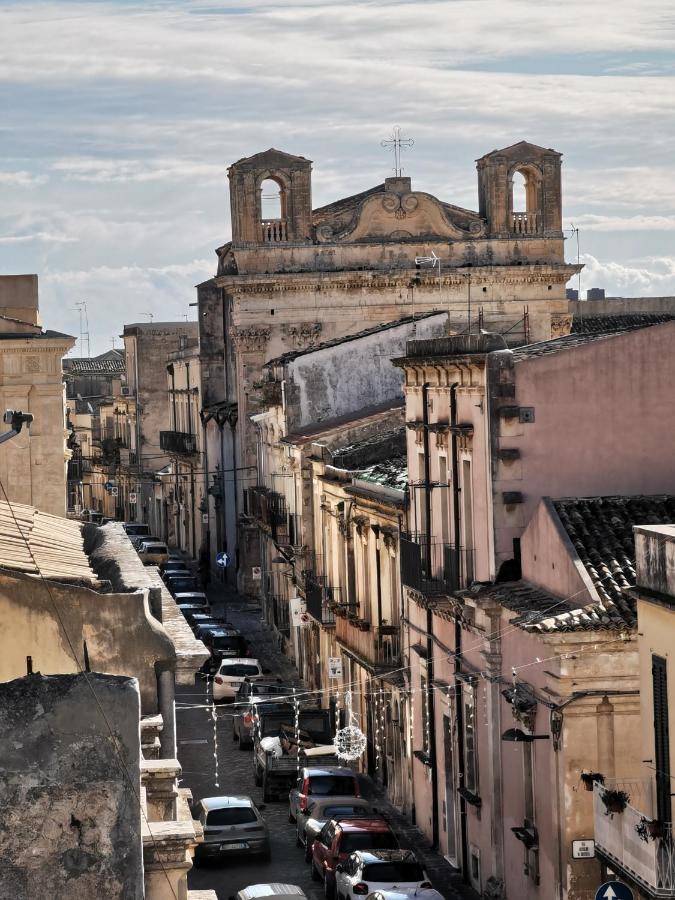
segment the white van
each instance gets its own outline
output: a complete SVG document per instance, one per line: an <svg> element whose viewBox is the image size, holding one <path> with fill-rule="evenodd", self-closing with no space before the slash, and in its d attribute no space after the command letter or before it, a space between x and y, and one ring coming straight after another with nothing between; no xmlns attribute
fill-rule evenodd
<svg viewBox="0 0 675 900"><path fill-rule="evenodd" d="M269 883L265 884L258 884L249 886L239 891L235 896L231 896L228 900L307 900L306 895L301 888L294 885L279 883Z"/></svg>

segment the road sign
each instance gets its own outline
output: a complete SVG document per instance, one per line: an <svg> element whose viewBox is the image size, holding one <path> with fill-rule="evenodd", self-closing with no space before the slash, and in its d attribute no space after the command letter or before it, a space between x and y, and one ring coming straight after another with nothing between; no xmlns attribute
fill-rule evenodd
<svg viewBox="0 0 675 900"><path fill-rule="evenodd" d="M306 601L300 597L296 597L294 598L290 598L289 605L292 625L296 627L304 627L310 624L311 618L306 610Z"/></svg>
<svg viewBox="0 0 675 900"><path fill-rule="evenodd" d="M634 900L634 895L631 889L624 884L615 881L611 881L603 884L597 891L595 895L595 900Z"/></svg>
<svg viewBox="0 0 675 900"><path fill-rule="evenodd" d="M134 491L129 494L129 502L133 504L137 503L137 495Z"/></svg>
<svg viewBox="0 0 675 900"><path fill-rule="evenodd" d="M260 581L262 577L262 570L260 566L252 566L252 581Z"/></svg>
<svg viewBox="0 0 675 900"><path fill-rule="evenodd" d="M219 552L216 557L216 563L219 567L224 568L228 566L229 562L229 555L225 552Z"/></svg>
<svg viewBox="0 0 675 900"><path fill-rule="evenodd" d="M113 487L114 487L114 483L110 481L107 481L104 485L105 490L108 491L112 491Z"/></svg>
<svg viewBox="0 0 675 900"><path fill-rule="evenodd" d="M595 857L595 841L590 839L588 840L576 840L572 841L573 857L575 859L586 859Z"/></svg>
<svg viewBox="0 0 675 900"><path fill-rule="evenodd" d="M116 486L112 486L110 490L111 495L115 497L119 496L118 495L118 487Z"/></svg>
<svg viewBox="0 0 675 900"><path fill-rule="evenodd" d="M339 657L328 657L328 678L337 678L342 676L342 659Z"/></svg>

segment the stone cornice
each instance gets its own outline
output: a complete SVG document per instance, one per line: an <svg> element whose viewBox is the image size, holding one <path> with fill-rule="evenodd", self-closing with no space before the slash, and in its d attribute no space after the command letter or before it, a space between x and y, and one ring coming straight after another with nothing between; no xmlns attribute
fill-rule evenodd
<svg viewBox="0 0 675 900"><path fill-rule="evenodd" d="M350 290L362 287L394 288L409 287L414 278L416 288L423 286L439 290L439 276L416 271L413 267L394 271L380 271L373 269L365 271L314 271L310 272L216 276L212 281L214 286L225 288L235 294L263 294L302 291L312 288L328 287L339 290ZM466 275L472 274L472 286L479 287L495 284L564 284L579 271L580 266L556 263L546 263L539 265L507 266L509 265L461 267L444 275L441 281L443 287L456 287L462 291L466 290ZM484 305L491 301L485 299Z"/></svg>

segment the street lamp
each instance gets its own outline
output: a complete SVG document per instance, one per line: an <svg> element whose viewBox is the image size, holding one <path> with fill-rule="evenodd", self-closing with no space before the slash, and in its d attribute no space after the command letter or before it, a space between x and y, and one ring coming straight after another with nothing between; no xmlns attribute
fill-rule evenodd
<svg viewBox="0 0 675 900"><path fill-rule="evenodd" d="M14 410L7 410L3 416L3 422L11 426L11 430L0 435L0 444L6 442L20 433L24 424L29 428L34 418L32 414Z"/></svg>
<svg viewBox="0 0 675 900"><path fill-rule="evenodd" d="M501 736L501 740L506 742L523 743L530 743L536 740L550 739L550 735L546 734L538 735L529 734L517 728L512 728L504 732Z"/></svg>

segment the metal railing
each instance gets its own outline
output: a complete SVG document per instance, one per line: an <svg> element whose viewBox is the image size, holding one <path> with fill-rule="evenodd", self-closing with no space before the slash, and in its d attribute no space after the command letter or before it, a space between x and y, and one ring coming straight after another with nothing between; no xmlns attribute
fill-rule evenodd
<svg viewBox="0 0 675 900"><path fill-rule="evenodd" d="M675 899L675 850L671 823L659 823L653 826L651 817L628 803L621 812L612 812L602 800L607 789L624 790L632 797L630 784L608 779L604 784L594 782L593 793L595 836L596 847L613 865L619 873L623 872L650 892L650 896ZM645 801L645 807L651 808L651 803Z"/></svg>
<svg viewBox="0 0 675 900"><path fill-rule="evenodd" d="M197 435L175 431L160 431L160 448L170 453L189 455L197 454Z"/></svg>
<svg viewBox="0 0 675 900"><path fill-rule="evenodd" d="M307 612L317 621L323 625L335 625L335 613L331 605L330 594L331 589L309 581L306 586L305 592L306 606Z"/></svg>
<svg viewBox="0 0 675 900"><path fill-rule="evenodd" d="M436 594L451 593L469 585L474 579L474 551L452 545L427 541L425 536L417 534L402 536L400 549L401 577L403 585L427 594Z"/></svg>
<svg viewBox="0 0 675 900"><path fill-rule="evenodd" d="M287 240L287 224L285 219L275 219L273 220L263 220L261 223L261 233L263 242L281 242Z"/></svg>
<svg viewBox="0 0 675 900"><path fill-rule="evenodd" d="M270 490L264 486L254 486L248 488L246 492L246 503L245 510L248 515L255 519L263 526L269 529L276 540L277 530L287 528L287 517L285 496Z"/></svg>
<svg viewBox="0 0 675 900"><path fill-rule="evenodd" d="M537 213L531 212L513 212L512 217L512 231L518 234L532 234L536 233L538 229L537 224Z"/></svg>

